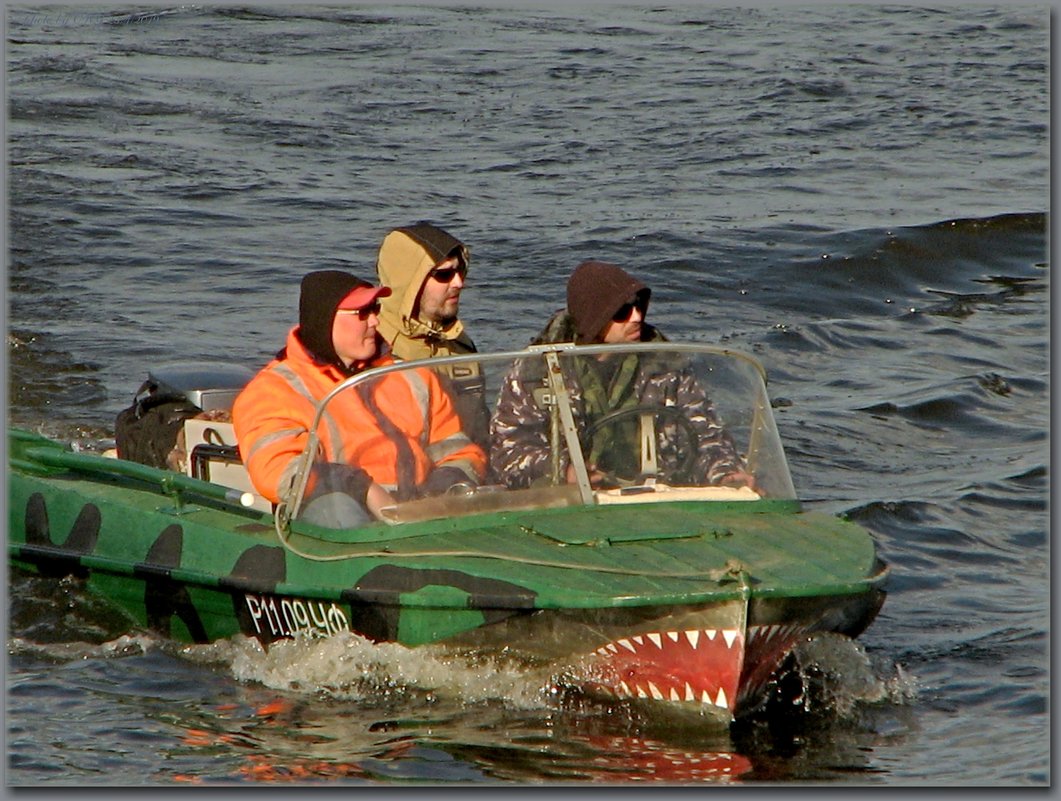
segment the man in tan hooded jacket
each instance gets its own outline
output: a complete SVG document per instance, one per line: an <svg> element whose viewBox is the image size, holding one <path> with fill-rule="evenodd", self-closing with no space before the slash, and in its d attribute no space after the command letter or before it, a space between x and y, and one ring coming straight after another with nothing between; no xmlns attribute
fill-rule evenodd
<svg viewBox="0 0 1061 801"><path fill-rule="evenodd" d="M477 349L458 316L460 295L464 285L470 258L468 248L449 233L427 221L391 230L383 240L377 257L377 271L381 284L391 288L393 294L383 299L378 331L390 345L393 356L400 361L476 353ZM466 434L475 442L484 445L488 440L489 415L485 404L483 379L477 362L461 365L449 365L444 371L452 381L456 405Z"/></svg>

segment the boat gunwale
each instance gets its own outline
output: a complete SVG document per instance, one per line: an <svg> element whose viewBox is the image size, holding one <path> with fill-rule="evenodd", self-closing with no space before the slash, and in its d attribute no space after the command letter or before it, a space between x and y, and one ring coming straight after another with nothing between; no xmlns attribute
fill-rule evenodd
<svg viewBox="0 0 1061 801"><path fill-rule="evenodd" d="M733 589L631 596L597 596L597 602L578 603L570 601L542 604L542 596L535 594L493 595L476 591L474 606L441 605L431 601L430 594L410 594L400 590L361 590L351 586L326 593L320 592L321 584L314 588L292 582L263 581L259 584L247 576L211 575L198 570L147 563L130 563L91 554L72 554L54 546L10 542L8 551L17 561L34 566L37 561L27 557L39 554L59 561L75 563L84 570L113 576L147 581L152 578L162 578L183 583L191 589L199 588L224 592L238 592L327 601L357 601L423 609L448 609L462 611L473 609L497 609L538 610L634 608L662 606L696 606L746 598L750 601L770 601L787 599L857 597L883 588L891 569L882 563L877 571L857 581L830 585L820 584L791 585L785 589L760 590L734 582ZM527 599L520 603L513 603L513 599ZM35 567L24 567L31 573Z"/></svg>

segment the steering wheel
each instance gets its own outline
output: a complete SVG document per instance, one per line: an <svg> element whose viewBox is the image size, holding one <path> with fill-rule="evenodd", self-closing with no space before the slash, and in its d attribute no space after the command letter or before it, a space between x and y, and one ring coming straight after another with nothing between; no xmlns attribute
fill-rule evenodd
<svg viewBox="0 0 1061 801"><path fill-rule="evenodd" d="M675 422L688 440L689 448L687 454L674 472L675 478L689 476L698 456L700 440L700 435L695 429L682 408L676 406L644 405L620 409L603 415L585 429L585 437L591 444L595 434L605 427L616 424L632 417L640 417L645 414L652 414L654 418L669 419ZM634 480L638 476L631 476L628 480ZM626 477L618 476L621 480Z"/></svg>

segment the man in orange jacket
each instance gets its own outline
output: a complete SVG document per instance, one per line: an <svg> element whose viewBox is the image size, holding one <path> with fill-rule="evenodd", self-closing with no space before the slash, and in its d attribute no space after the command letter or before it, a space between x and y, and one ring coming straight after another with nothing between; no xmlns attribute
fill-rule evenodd
<svg viewBox="0 0 1061 801"><path fill-rule="evenodd" d="M455 484L476 485L485 475L486 455L463 431L452 400L430 369L395 372L341 393L327 405L318 428L321 452L314 464L301 506L301 518L332 527L352 527L379 517L380 509L401 500L443 492ZM389 287L373 286L343 271L325 270L306 274L300 287L299 324L289 332L285 348L251 380L235 400L233 422L242 458L257 492L274 503L289 502L297 464L307 442L318 402L342 381L367 369L395 363L377 331L381 298L391 294Z"/></svg>

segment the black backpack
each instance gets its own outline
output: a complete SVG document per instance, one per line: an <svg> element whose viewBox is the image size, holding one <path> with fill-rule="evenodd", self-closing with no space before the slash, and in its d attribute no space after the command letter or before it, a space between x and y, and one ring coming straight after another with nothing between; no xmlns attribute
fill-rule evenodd
<svg viewBox="0 0 1061 801"><path fill-rule="evenodd" d="M173 469L166 459L175 446L184 421L202 412L200 408L182 395L165 392L156 384L149 379L138 391L132 404L117 415L115 429L115 441L118 457L124 459L163 469Z"/></svg>

